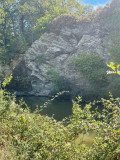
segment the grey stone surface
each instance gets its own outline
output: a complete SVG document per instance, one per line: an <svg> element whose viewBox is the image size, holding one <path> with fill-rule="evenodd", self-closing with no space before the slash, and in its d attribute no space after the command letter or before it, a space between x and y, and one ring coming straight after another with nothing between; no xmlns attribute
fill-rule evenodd
<svg viewBox="0 0 120 160"><path fill-rule="evenodd" d="M53 27L50 28L48 33L44 33L39 40L35 41L25 54L25 61L26 67L28 71L28 75L31 81L32 89L29 93L30 94L45 96L47 96L53 91L55 82L52 78L53 75L50 76L48 73L51 71L57 73L62 80L66 81L71 91L77 90L80 92L83 90L90 91L90 85L83 75L76 70L72 62L73 58L78 58L81 54L85 53L92 54L90 53L98 54L104 58L105 62L109 62L109 56L110 54L106 47L105 48L106 42L110 45L109 33L107 29L105 28L106 24L104 16L110 16L112 9L110 11L110 6L107 7L109 8L105 7L105 8L99 17L96 18L96 20L86 21L75 21L73 17L72 17L69 22L69 18L63 16L63 19L61 18L57 20L57 24L53 23ZM44 61L40 63L36 62L36 58L41 56L44 55ZM67 90L62 85L63 90ZM56 29L55 27L56 24Z"/></svg>
<svg viewBox="0 0 120 160"><path fill-rule="evenodd" d="M43 96L47 96L53 91L54 87L54 83L49 74L47 73L51 70L53 70L59 74L59 77L64 77L69 81L71 86L70 87L72 91L76 88L83 89L89 89L89 84L85 78L78 72L76 71L72 62L72 59L79 57L80 54L85 53L93 53L98 54L107 60L106 57L109 57L109 53L105 47L105 43L104 42L109 39L108 38L107 34L103 34L104 29L100 27L99 23L97 22L90 22L88 23L79 23L71 28L71 27L62 26L60 32L59 30L59 34L57 34L53 32L48 33L44 33L39 40L35 41L25 54L25 62L26 66L29 71L29 75L31 82L32 87L32 91L28 94L31 94ZM42 55L44 54L45 58L44 62L38 65L36 61L36 57Z"/></svg>

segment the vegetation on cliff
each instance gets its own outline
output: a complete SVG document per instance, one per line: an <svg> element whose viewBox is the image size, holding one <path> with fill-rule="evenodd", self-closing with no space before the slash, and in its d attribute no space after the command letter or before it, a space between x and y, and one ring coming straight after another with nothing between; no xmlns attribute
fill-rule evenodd
<svg viewBox="0 0 120 160"><path fill-rule="evenodd" d="M82 73L83 75L87 80L90 84L92 89L92 94L91 94L94 98L98 96L99 97L103 96L107 94L107 90L108 80L106 73L107 69L107 67L102 57L99 56L101 55L95 54L91 54L93 53L89 54L84 53L80 55L79 58L77 58L73 60L73 64L75 65L76 70Z"/></svg>

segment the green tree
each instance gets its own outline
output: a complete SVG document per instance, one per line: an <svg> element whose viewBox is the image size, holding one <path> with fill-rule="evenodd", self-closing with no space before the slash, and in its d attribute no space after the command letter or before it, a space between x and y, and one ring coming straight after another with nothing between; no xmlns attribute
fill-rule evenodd
<svg viewBox="0 0 120 160"><path fill-rule="evenodd" d="M1 24L0 25L0 34L2 42L2 46L4 49L0 56L1 57L0 59L2 64L9 63L11 59L16 57L20 51L22 54L23 47L24 46L19 44L21 43L22 45L22 42L20 38L19 37L18 29L17 12L17 0L3 0L0 2L0 6L3 11L4 15L4 19L3 19Z"/></svg>
<svg viewBox="0 0 120 160"><path fill-rule="evenodd" d="M77 15L81 16L84 13L88 13L92 11L92 6L89 5L84 7L78 0L56 0L52 1L54 0L49 1L51 0L46 0L46 3L42 3L44 4L43 8L45 8L43 13L42 16L40 16L37 20L36 25L34 27L35 33L36 31L38 35L38 32L42 33L42 32L46 31L47 27L48 22L49 23L55 18L63 14L71 14L71 13L76 15L77 17ZM40 1L38 0L38 5Z"/></svg>
<svg viewBox="0 0 120 160"><path fill-rule="evenodd" d="M80 16L82 14L86 12L87 14L91 9L92 8L88 6L87 8L82 6L80 2L77 0L44 0L1 0L0 3L0 39L1 39L0 43L2 47L0 49L1 54L0 55L1 63L3 64L10 63L11 59L18 58L16 57L20 55L18 54L24 53L28 47L46 31L48 25L53 19L62 14L68 14L73 13Z"/></svg>

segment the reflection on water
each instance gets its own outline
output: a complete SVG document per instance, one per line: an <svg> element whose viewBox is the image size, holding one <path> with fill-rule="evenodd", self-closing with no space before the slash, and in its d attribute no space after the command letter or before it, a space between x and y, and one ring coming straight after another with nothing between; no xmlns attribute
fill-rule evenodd
<svg viewBox="0 0 120 160"><path fill-rule="evenodd" d="M72 113L72 101L70 100L61 100L57 99L55 100L48 105L47 108L44 108L41 114L44 115L53 116L54 114L54 118L59 121L66 117L70 116ZM24 100L30 108L32 112L33 111L36 109L36 106L41 106L50 99L47 98L45 97L26 96L23 97L18 97L18 99L23 98Z"/></svg>

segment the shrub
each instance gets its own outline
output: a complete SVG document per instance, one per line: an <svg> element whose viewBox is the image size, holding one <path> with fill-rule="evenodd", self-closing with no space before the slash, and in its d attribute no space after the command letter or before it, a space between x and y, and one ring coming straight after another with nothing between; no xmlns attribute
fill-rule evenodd
<svg viewBox="0 0 120 160"><path fill-rule="evenodd" d="M93 90L92 94L98 96L96 95L100 95L100 97L107 94L106 91L106 87L108 84L108 79L106 74L107 68L107 67L103 59L97 54L88 54L84 53L79 56L79 58L73 60L73 63L77 71L79 71L86 79L90 84L93 89ZM101 91L101 96L100 94Z"/></svg>
<svg viewBox="0 0 120 160"><path fill-rule="evenodd" d="M36 57L36 64L39 65L40 65L45 62L45 55L43 54L39 55Z"/></svg>
<svg viewBox="0 0 120 160"><path fill-rule="evenodd" d="M54 118L46 116L42 116L38 107L32 114L27 105L23 101L20 101L19 104L15 103L16 99L15 96L11 95L4 89L0 89L0 158L8 160L8 159L33 160L31 159L38 160L38 159L45 160L67 160L76 159L74 160L85 159L92 160L94 159L105 160L109 159L114 160L120 160L120 98L114 99L110 94L110 100L102 99L98 102L101 104L100 108L94 106L96 105L95 101L84 106L80 105L81 101L81 97L77 97L75 102L73 100L73 115L69 119L65 119L58 123ZM83 138L78 139L81 135L85 135L91 132L95 132L95 136L90 145L83 142ZM5 87L10 81L11 77L5 80L3 84ZM49 101L45 103L41 109L44 109L48 103L49 105L50 99ZM60 93L50 100L55 100L53 99L62 93ZM23 105L26 105L26 108L22 108Z"/></svg>
<svg viewBox="0 0 120 160"><path fill-rule="evenodd" d="M106 65L103 59L97 54L81 54L78 59L74 59L73 62L77 70L81 72L93 86L94 84L98 83L96 84L101 87L101 86L105 86L107 81L106 70Z"/></svg>
<svg viewBox="0 0 120 160"><path fill-rule="evenodd" d="M94 106L94 103L88 104L84 107L80 106L81 99L79 96L76 101L73 101L73 114L69 121L64 121L58 122L54 119L47 116L41 116L38 109L33 113L30 112L29 108L23 109L21 107L23 102L20 102L20 105L15 103L15 97L11 97L7 92L6 94L4 90L0 90L0 99L1 97L0 106L0 156L4 159L14 159L27 160L31 159L38 160L36 159L49 160L55 160L59 159L66 160L76 159L74 160L85 159L91 160L94 159L101 159L99 160L107 159L116 160L120 158L120 144L119 146L120 138L120 105L119 107L120 102L119 98L113 99L111 96L109 100L102 99L101 102L103 106L103 110L99 113L97 109L93 110ZM84 144L83 139L79 139L79 143L76 143L76 138L77 140L80 134L86 135L95 130L95 137L91 145ZM2 154L4 150L6 154Z"/></svg>

